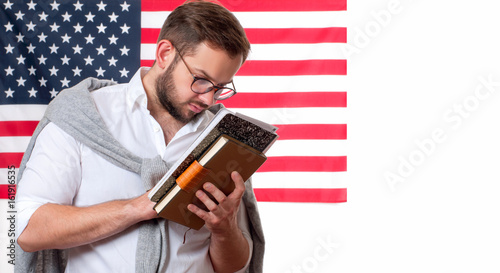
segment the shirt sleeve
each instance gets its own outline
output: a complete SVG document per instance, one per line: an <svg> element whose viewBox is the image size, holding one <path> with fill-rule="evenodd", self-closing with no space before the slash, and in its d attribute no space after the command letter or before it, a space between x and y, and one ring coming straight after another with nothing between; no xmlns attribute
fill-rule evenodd
<svg viewBox="0 0 500 273"><path fill-rule="evenodd" d="M248 267L250 263L253 252L253 241L250 233L249 226L249 222L245 205L244 206L243 200L240 204L240 205L237 218L238 224L240 228L242 231L243 236L245 237L248 242L249 248L249 257L244 267L240 270L235 273L241 273L245 272Z"/></svg>
<svg viewBox="0 0 500 273"><path fill-rule="evenodd" d="M66 205L71 205L80 185L81 177L81 145L74 139L53 123L49 123L40 133L37 138L30 157L23 174L22 178L17 185L16 202L16 206L18 210L18 224L16 230L17 237L24 231L33 213L41 206L47 203L52 203Z"/></svg>

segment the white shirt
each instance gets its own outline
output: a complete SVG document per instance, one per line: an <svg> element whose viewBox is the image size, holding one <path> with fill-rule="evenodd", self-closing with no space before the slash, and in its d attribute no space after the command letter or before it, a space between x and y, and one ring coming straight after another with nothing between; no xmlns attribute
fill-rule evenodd
<svg viewBox="0 0 500 273"><path fill-rule="evenodd" d="M30 158L18 187L16 196L18 212L17 236L23 232L32 214L43 204L52 203L81 207L93 205L113 200L133 198L145 193L140 176L132 172L119 168L97 154L88 147L77 141L52 123L49 123L38 136ZM158 123L150 114L147 108L147 98L141 80L148 69L142 68L134 75L129 84L114 85L91 92L98 110L112 135L126 148L140 157L149 158L161 154L169 167L174 164L199 133L207 124L211 114L205 111L201 117L181 128L167 146L165 143L163 132ZM135 272L135 257L139 223L118 234L94 243L69 249L69 257L66 272L72 273L81 272ZM159 272L213 272L212 266L208 253L210 241L210 232L204 227L199 230L190 230L185 234L188 228L169 221L167 245L169 250L168 265ZM240 205L238 216L238 223L249 243L251 254L252 244L245 207ZM186 243L182 242L186 234ZM248 266L250 259L243 270Z"/></svg>

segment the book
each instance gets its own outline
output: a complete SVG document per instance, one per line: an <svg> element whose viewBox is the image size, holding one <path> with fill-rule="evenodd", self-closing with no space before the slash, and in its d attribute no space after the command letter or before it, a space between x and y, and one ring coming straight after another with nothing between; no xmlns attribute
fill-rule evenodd
<svg viewBox="0 0 500 273"><path fill-rule="evenodd" d="M192 203L203 209L207 210L203 204L195 195L196 191L200 190L205 182L209 181L222 191L224 194L228 195L234 190L235 186L230 176L231 171L238 171L245 182L266 160L266 156L261 152L235 139L223 134L219 137L199 159L194 161L177 179L176 185L156 204L154 208L160 217L170 220L197 230L201 228L204 224L203 220L188 210L187 205ZM213 197L212 201L217 202Z"/></svg>
<svg viewBox="0 0 500 273"><path fill-rule="evenodd" d="M235 113L227 109L222 107L212 118L209 123L175 163L171 166L169 170L150 191L148 196L151 201L159 203L168 193L174 194L176 191L180 191L179 187L175 187L177 185L177 179L197 160L217 141L222 134L261 153L265 154L279 136L276 133L277 127L271 125L261 121L248 117L239 113Z"/></svg>

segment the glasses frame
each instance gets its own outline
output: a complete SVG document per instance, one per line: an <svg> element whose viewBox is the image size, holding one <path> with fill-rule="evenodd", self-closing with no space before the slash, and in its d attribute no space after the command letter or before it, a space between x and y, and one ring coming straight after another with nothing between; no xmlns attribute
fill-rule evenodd
<svg viewBox="0 0 500 273"><path fill-rule="evenodd" d="M232 88L228 87L222 87L215 84L210 80L202 77L198 77L194 75L189 67L185 61L182 55L178 49L174 46L174 48L182 61L193 78L193 81L190 86L192 91L197 94L205 94L214 91L214 100L219 100L217 101L225 100L233 96L237 93L233 81L230 82L232 86ZM193 89L194 84L200 80L206 81L212 84L212 88L208 88L207 90L203 92L199 92ZM220 98L221 93L225 90L229 90L232 91L232 94L226 97Z"/></svg>

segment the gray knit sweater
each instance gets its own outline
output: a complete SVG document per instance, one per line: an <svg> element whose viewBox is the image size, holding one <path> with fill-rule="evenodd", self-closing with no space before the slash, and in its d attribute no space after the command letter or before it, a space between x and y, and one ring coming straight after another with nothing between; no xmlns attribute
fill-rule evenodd
<svg viewBox="0 0 500 273"><path fill-rule="evenodd" d="M120 167L139 174L143 182L145 191L151 189L168 169L165 163L159 155L154 158L140 158L123 147L109 132L97 110L89 92L115 83L108 81L89 78L70 88L62 91L48 106L44 116L36 129L21 163L18 175L18 184L21 179L26 163L29 159L37 137L42 130L48 123L52 122L79 141L86 145L112 163ZM142 223L140 228L136 256L136 272L145 273L156 272L165 265L168 250L165 241L169 237L166 233L168 222L163 219L154 219ZM66 265L66 252L62 250L46 250L33 253L24 252L17 244L16 249L17 257L15 272L36 272L63 273ZM256 202L252 187L251 181L247 181L243 201L247 210L250 223L250 228L253 241L253 254L249 268L246 272L262 272L264 249L264 237ZM218 109L209 109L216 112Z"/></svg>

